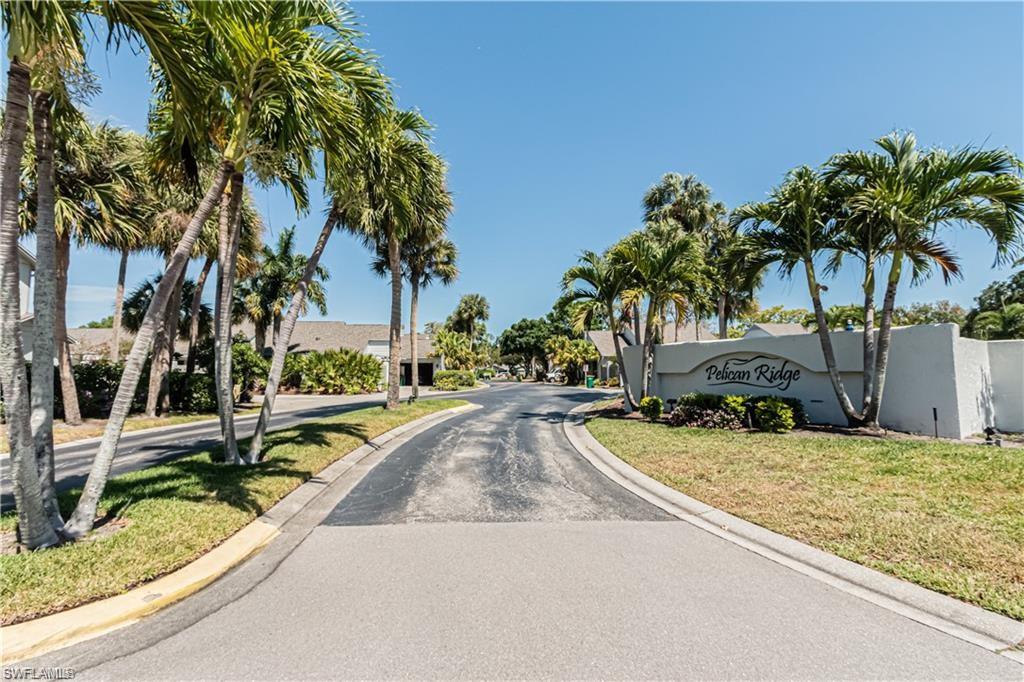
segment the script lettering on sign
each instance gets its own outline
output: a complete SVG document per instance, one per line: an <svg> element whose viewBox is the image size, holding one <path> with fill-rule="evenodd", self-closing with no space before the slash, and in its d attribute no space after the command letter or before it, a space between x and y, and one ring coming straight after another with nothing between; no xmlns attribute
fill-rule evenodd
<svg viewBox="0 0 1024 682"><path fill-rule="evenodd" d="M760 355L750 358L730 358L709 365L704 369L709 386L735 384L784 391L788 390L793 383L799 381L801 374L800 369L791 367L789 361L781 358Z"/></svg>

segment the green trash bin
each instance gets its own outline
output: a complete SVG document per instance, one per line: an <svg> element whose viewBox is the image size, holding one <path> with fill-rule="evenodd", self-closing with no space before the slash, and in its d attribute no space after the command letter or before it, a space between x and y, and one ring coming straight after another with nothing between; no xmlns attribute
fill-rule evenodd
<svg viewBox="0 0 1024 682"><path fill-rule="evenodd" d="M589 376L589 374L586 378L586 387L589 388L594 388L595 384L595 377L593 376Z"/></svg>

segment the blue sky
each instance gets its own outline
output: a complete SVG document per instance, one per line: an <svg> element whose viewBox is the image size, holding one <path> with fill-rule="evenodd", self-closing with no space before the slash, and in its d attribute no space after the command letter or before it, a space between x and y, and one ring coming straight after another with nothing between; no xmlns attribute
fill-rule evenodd
<svg viewBox="0 0 1024 682"><path fill-rule="evenodd" d="M456 209L449 229L461 252L461 279L450 288L428 290L422 298L421 321L444 319L462 293L482 293L491 302L490 330L495 334L515 320L545 314L557 295L560 276L583 248L601 250L639 224L641 194L665 172L695 173L729 206L761 198L793 165L822 163L834 152L863 147L894 128L913 129L925 145L986 144L1024 154L1024 4L938 3L654 3L650 4L520 3L361 3L355 6L369 43L396 84L400 105L419 108L435 125L436 148L449 162ZM368 254L351 237L335 235L324 260L330 270L328 318L356 322L385 322L388 315L388 287L368 272ZM104 90L88 104L92 116L144 131L149 90L144 56L106 53L98 42L89 57ZM902 303L948 298L968 306L982 287L1010 271L992 268L993 252L983 236L961 231L948 236L964 262L965 279L946 287L938 276L901 294ZM115 257L95 250L73 254L69 322L76 325L110 313L117 267ZM272 233L297 223L302 250L308 251L320 227L323 203L316 186L314 207L306 217L296 217L289 199L279 189L253 190ZM805 286L771 275L759 295L762 305L808 306ZM852 267L831 284L828 303L855 300L857 273ZM139 256L130 262L130 284L159 270L157 259Z"/></svg>

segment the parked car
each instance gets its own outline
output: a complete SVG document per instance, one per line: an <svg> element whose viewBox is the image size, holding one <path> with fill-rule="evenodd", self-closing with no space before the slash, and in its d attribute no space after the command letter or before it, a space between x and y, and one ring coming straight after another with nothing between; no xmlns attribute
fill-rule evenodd
<svg viewBox="0 0 1024 682"><path fill-rule="evenodd" d="M561 383L565 381L565 376L561 369L555 369L555 370L548 372L546 376L546 381L550 383Z"/></svg>

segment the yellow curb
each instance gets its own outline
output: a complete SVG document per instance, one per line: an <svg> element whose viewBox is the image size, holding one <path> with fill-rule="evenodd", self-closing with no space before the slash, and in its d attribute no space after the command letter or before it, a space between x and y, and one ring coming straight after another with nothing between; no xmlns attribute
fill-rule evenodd
<svg viewBox="0 0 1024 682"><path fill-rule="evenodd" d="M6 665L99 636L131 624L148 615L199 590L264 547L280 533L277 527L260 520L255 520L233 535L220 545L177 571L120 595L19 624L0 628L1 664Z"/></svg>

